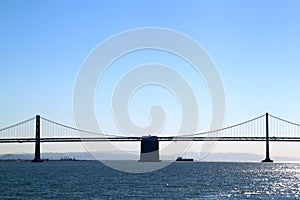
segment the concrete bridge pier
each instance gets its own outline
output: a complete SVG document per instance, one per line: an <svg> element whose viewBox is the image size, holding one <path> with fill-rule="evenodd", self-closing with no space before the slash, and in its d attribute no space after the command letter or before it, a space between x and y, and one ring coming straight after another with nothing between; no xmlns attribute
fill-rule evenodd
<svg viewBox="0 0 300 200"><path fill-rule="evenodd" d="M139 162L159 162L159 141L157 136L143 136L141 141L140 158Z"/></svg>

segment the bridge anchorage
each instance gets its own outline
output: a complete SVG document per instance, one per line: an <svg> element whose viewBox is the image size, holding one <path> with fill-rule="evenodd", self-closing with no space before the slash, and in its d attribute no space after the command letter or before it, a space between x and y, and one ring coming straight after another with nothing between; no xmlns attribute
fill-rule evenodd
<svg viewBox="0 0 300 200"><path fill-rule="evenodd" d="M159 162L159 141L157 136L143 136L141 139L140 159L139 161L142 162Z"/></svg>
<svg viewBox="0 0 300 200"><path fill-rule="evenodd" d="M169 141L216 141L220 142L225 141L235 141L239 142L243 141L252 142L265 142L266 151L265 152L265 159L261 162L271 162L269 142L300 142L300 124L294 123L266 113L266 114L244 122L217 130L206 132L175 136L154 136L132 137L127 137L115 135L99 133L83 130L55 122L37 115L36 116L19 123L0 129L0 143L35 143L35 152L33 162L42 162L40 153L41 149L41 143L75 142L140 142L140 162L159 162L159 143Z"/></svg>

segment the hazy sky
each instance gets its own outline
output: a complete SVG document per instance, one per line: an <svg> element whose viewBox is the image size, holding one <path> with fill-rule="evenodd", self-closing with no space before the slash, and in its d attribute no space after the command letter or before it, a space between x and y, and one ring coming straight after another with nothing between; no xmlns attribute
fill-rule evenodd
<svg viewBox="0 0 300 200"><path fill-rule="evenodd" d="M299 57L300 49L300 1L172 1L45 1L17 1L1 0L0 5L0 25L1 29L0 46L0 111L0 128L39 114L62 123L74 125L72 102L74 84L82 63L92 49L107 38L111 36L130 29L146 27L161 27L175 30L187 35L195 40L204 47L216 65L222 79L225 90L226 100L226 117L224 126L239 123L267 112L300 123L300 61ZM202 101L201 119L211 115L210 110L206 108L208 95L199 100L200 109ZM185 70L175 66L192 84L198 81L192 81L195 77ZM132 114L133 119L140 119L143 113L147 113L146 107L143 112L136 115ZM161 95L162 101L169 101L169 94ZM157 52L150 52L146 62L158 56L151 56ZM207 93L202 84L196 91ZM96 113L101 113L101 105L95 105ZM140 104L136 108L133 104L131 109L142 109ZM136 64L142 64L146 60L140 59ZM136 103L142 99L137 93ZM148 118L140 121L143 125ZM137 56L130 59L136 61ZM203 97L198 93L198 98ZM163 92L158 88L159 93Z"/></svg>

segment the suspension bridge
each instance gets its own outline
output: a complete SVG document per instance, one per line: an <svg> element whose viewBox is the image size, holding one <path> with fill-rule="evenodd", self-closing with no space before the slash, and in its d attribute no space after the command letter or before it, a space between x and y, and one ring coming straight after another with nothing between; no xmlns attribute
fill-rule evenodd
<svg viewBox="0 0 300 200"><path fill-rule="evenodd" d="M16 124L0 129L0 143L35 143L35 152L33 162L42 162L40 154L40 147L41 143L76 142L141 142L140 157L140 161L159 161L159 142L170 141L255 141L263 141L266 145L266 158L261 162L272 162L269 150L269 142L281 141L282 142L296 142L300 141L300 124L295 123L266 113L266 114L260 116L244 122L217 130L183 135L175 136L151 136L135 137L121 136L110 134L99 133L80 129L69 126L41 117L38 115Z"/></svg>

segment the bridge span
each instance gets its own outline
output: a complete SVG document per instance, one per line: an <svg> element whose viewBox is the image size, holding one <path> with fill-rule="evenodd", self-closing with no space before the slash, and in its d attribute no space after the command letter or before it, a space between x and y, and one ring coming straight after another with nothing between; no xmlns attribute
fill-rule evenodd
<svg viewBox="0 0 300 200"><path fill-rule="evenodd" d="M208 141L231 142L229 141L245 142L266 141L266 137L192 137L194 138L186 137L182 137L178 136L180 137L157 137L159 141L163 142L166 141L180 142L187 141ZM77 137L79 138L42 138L40 139L40 143L44 143L75 142L107 142L105 141L114 142L137 142L142 140L142 137L99 137L83 138ZM15 139L2 139L1 138L0 143L32 143L36 142L36 138L17 138ZM276 142L298 142L300 141L300 137L269 137L269 141Z"/></svg>
<svg viewBox="0 0 300 200"><path fill-rule="evenodd" d="M273 162L270 158L269 142L300 142L300 124L294 123L266 113L266 114L244 122L217 130L212 131L175 136L149 136L135 137L121 136L109 134L97 133L68 126L39 116L39 115L24 121L2 129L0 129L0 143L35 143L35 156L33 160L35 162L41 162L42 160L40 156L40 147L41 143L57 143L64 142L68 143L75 142L141 142L140 161L159 161L159 142L165 142L204 141L216 141L220 142L225 141L233 141L240 142L244 141L251 142L256 142L261 141L266 143L266 157L262 162Z"/></svg>

